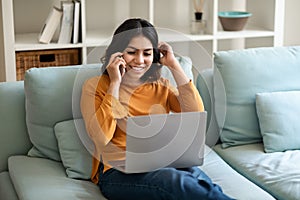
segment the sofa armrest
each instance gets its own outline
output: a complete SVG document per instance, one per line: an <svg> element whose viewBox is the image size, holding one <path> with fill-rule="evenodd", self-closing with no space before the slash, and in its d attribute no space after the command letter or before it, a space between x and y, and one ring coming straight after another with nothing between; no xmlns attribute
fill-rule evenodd
<svg viewBox="0 0 300 200"><path fill-rule="evenodd" d="M12 155L21 154L26 154L31 146L27 131L25 115L25 106L24 85L23 81L18 81L16 82L4 82L0 83L0 146L0 172L7 170L7 162L8 158Z"/></svg>

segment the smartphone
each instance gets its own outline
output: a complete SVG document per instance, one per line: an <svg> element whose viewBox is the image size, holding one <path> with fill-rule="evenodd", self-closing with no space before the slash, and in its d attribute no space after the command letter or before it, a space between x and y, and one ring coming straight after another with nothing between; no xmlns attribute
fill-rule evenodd
<svg viewBox="0 0 300 200"><path fill-rule="evenodd" d="M124 66L122 64L121 66L120 64L119 69L121 76L123 76L125 74L126 70ZM123 58L122 55L121 58Z"/></svg>
<svg viewBox="0 0 300 200"><path fill-rule="evenodd" d="M120 64L119 69L121 76L123 76L124 75L126 71L125 68L121 65Z"/></svg>

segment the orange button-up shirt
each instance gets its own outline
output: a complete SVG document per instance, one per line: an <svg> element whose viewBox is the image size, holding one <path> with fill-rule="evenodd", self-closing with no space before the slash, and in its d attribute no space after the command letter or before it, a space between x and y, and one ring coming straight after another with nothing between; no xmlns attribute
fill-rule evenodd
<svg viewBox="0 0 300 200"><path fill-rule="evenodd" d="M98 178L100 162L104 163L104 172L112 167L108 163L109 160L113 160L124 159L126 147L126 120L128 116L146 115L173 112L181 112L204 111L203 103L198 91L192 82L179 86L177 89L169 84L168 80L161 78L154 82L148 82L143 84L135 89L129 88L121 84L119 92L119 100L111 95L106 93L110 83L110 78L106 75L89 78L82 87L81 106L82 115L84 119L87 131L94 144L94 152L91 179L94 183L98 183Z"/></svg>

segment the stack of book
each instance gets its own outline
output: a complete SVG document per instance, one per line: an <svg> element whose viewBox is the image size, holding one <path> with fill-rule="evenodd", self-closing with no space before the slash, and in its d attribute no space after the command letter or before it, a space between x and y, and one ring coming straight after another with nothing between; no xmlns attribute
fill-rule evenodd
<svg viewBox="0 0 300 200"><path fill-rule="evenodd" d="M41 43L49 44L50 42L54 42L54 36L57 31L59 32L58 37L57 43L74 43L74 44L79 42L80 32L80 0L72 0L70 1L61 1L61 8L53 7L49 14L39 35L38 41Z"/></svg>

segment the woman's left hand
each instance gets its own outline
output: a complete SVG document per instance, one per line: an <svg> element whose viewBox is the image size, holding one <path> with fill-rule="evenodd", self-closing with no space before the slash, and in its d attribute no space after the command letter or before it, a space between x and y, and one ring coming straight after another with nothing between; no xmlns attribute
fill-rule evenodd
<svg viewBox="0 0 300 200"><path fill-rule="evenodd" d="M175 56L173 52L173 50L171 46L165 42L161 42L158 44L158 48L162 56L160 59L160 63L163 65L167 66L170 70L175 69L180 66L178 61Z"/></svg>
<svg viewBox="0 0 300 200"><path fill-rule="evenodd" d="M160 63L163 65L167 66L172 73L177 85L178 86L183 85L189 82L189 79L184 72L179 62L176 58L173 52L172 47L168 44L164 42L160 42L158 46L158 48L162 56L160 59Z"/></svg>

